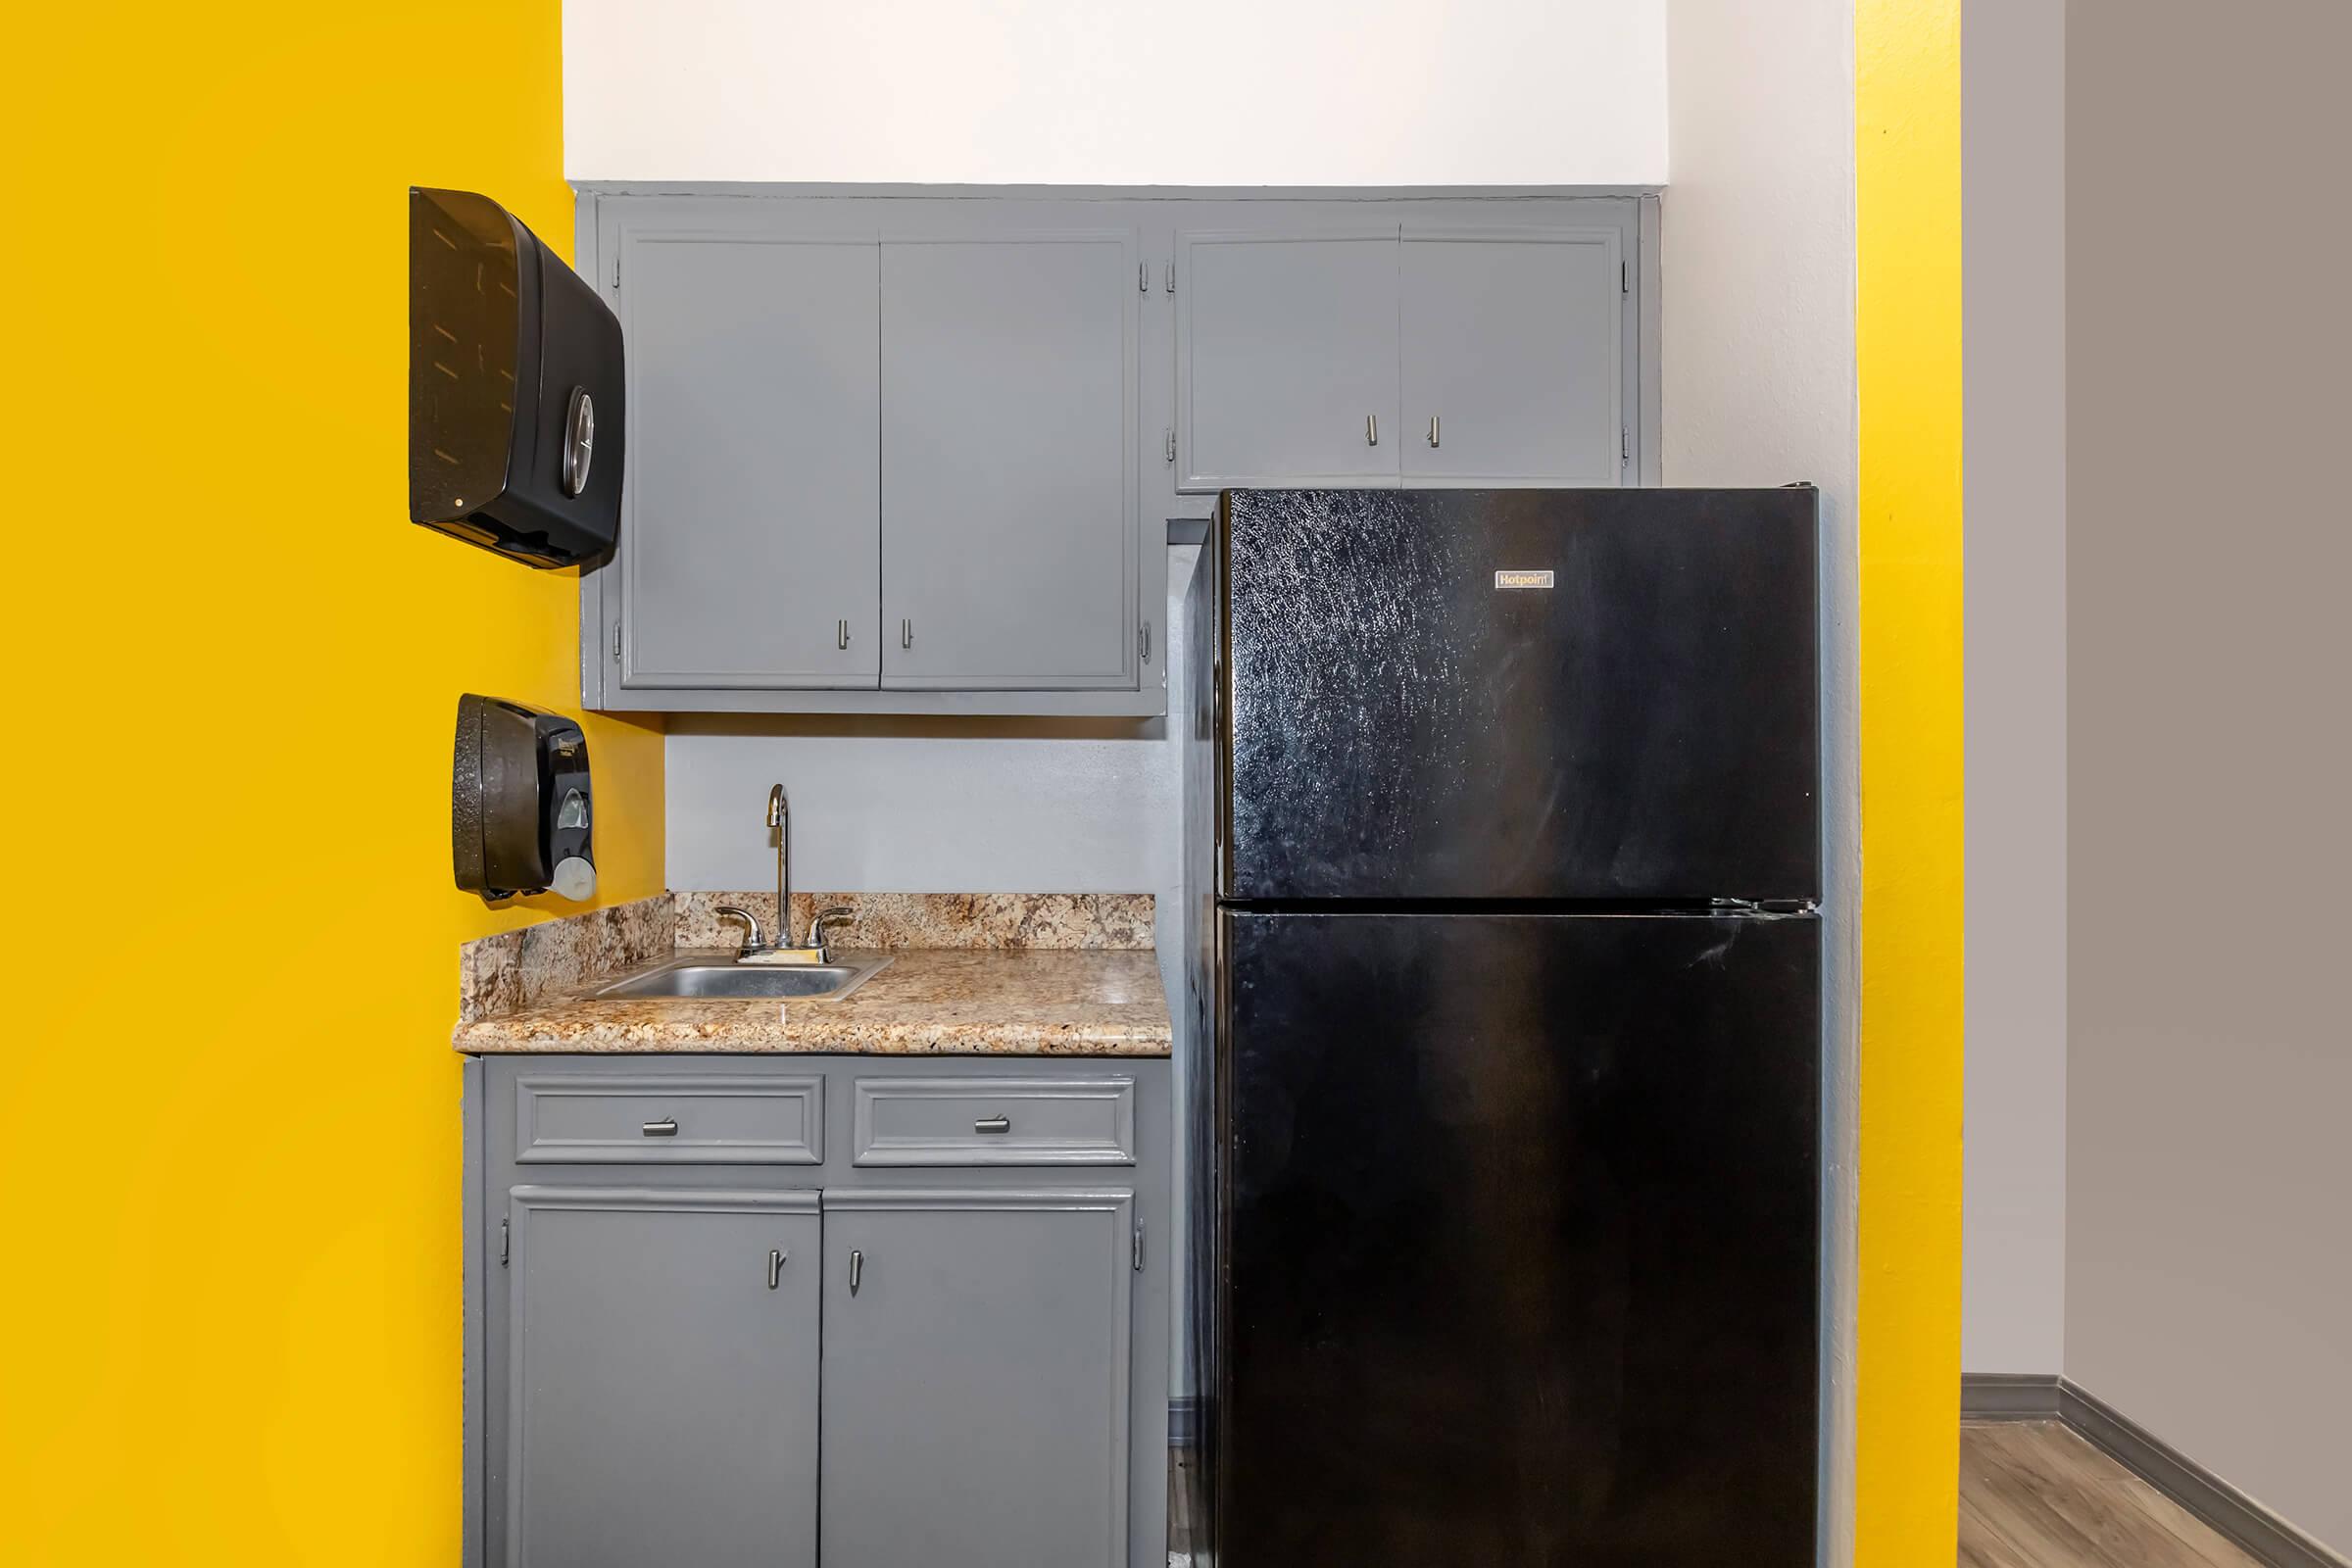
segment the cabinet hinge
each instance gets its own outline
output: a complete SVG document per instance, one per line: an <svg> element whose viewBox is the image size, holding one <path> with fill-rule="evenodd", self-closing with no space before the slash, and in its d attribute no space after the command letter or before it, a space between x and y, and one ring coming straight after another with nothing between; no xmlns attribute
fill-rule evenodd
<svg viewBox="0 0 2352 1568"><path fill-rule="evenodd" d="M1621 260L1620 272L1621 294L1630 294L1630 274L1629 264Z"/></svg>
<svg viewBox="0 0 2352 1568"><path fill-rule="evenodd" d="M1131 1258L1133 1270L1140 1271L1144 1268L1145 1247L1143 1222L1137 1221L1134 1227L1132 1241L1132 1254Z"/></svg>
<svg viewBox="0 0 2352 1568"><path fill-rule="evenodd" d="M499 1260L502 1267L509 1265L511 1253L511 1222L503 1219L500 1226L500 1240Z"/></svg>
<svg viewBox="0 0 2352 1568"><path fill-rule="evenodd" d="M1164 428L1164 460L1169 464L1176 462L1176 434L1172 426Z"/></svg>

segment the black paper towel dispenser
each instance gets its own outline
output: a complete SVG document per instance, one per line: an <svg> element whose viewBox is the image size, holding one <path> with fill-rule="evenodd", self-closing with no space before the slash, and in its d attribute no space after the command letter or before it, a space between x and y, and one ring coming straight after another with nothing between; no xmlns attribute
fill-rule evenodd
<svg viewBox="0 0 2352 1568"><path fill-rule="evenodd" d="M610 551L616 537L623 453L623 347L619 322L594 290L495 201L463 191L413 188L410 193L410 500L412 520L538 567L588 563Z"/></svg>
<svg viewBox="0 0 2352 1568"><path fill-rule="evenodd" d="M466 694L459 699L454 754L452 809L453 858L457 885L490 902L551 890L576 903L593 898L596 882L592 844L593 801L587 743L579 723L564 716L498 699Z"/></svg>

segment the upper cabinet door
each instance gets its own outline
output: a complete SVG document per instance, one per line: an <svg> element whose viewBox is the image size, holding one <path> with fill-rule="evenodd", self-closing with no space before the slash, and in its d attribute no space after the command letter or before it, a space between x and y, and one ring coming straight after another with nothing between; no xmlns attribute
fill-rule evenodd
<svg viewBox="0 0 2352 1568"><path fill-rule="evenodd" d="M626 336L630 447L620 546L623 688L875 687L879 671L879 296L877 248L873 238L792 237L749 231L623 229L620 312Z"/></svg>
<svg viewBox="0 0 2352 1568"><path fill-rule="evenodd" d="M884 686L981 689L1134 688L1137 678L1136 374L1139 248L1133 229L883 241L881 377Z"/></svg>
<svg viewBox="0 0 2352 1568"><path fill-rule="evenodd" d="M748 1563L815 1568L818 1447L820 1223L815 1193L522 1187L511 1190L510 1341L504 1450L507 1488L505 1568L710 1568Z"/></svg>
<svg viewBox="0 0 2352 1568"><path fill-rule="evenodd" d="M1400 440L1403 476L1408 484L1612 486L1625 482L1621 361L1625 318L1620 234L1615 228L1518 230L1405 227L1400 248L1400 322L1404 424Z"/></svg>
<svg viewBox="0 0 2352 1568"><path fill-rule="evenodd" d="M1124 1568L1130 1561L1128 1508L1133 1205L1130 1192L827 1190L824 1197L821 1503L824 1568Z"/></svg>
<svg viewBox="0 0 2352 1568"><path fill-rule="evenodd" d="M1178 489L1196 492L1242 486L1394 485L1398 477L1397 229L1390 226L1343 234L1194 233L1177 235L1177 389Z"/></svg>

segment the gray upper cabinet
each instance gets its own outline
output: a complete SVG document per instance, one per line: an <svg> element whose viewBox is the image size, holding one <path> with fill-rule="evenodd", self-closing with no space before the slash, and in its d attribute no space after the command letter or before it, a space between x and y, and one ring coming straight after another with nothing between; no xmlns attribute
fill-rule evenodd
<svg viewBox="0 0 2352 1568"><path fill-rule="evenodd" d="M1347 232L1190 232L1177 234L1177 488L1198 493L1250 485L1395 485L1398 478L1398 230L1391 225Z"/></svg>
<svg viewBox="0 0 2352 1568"><path fill-rule="evenodd" d="M956 1564L959 1568L1117 1568L1128 1563L1132 1197L1128 1192L828 1190L825 1194L822 1505L825 1568L906 1568L914 1564ZM1158 1561L1163 1545L1149 1543L1148 1560Z"/></svg>
<svg viewBox="0 0 2352 1568"><path fill-rule="evenodd" d="M1622 331L1624 279L1620 236L1614 227L1524 230L1406 226L1402 234L1399 270L1400 366L1403 396L1402 469L1407 484L1608 486L1623 482Z"/></svg>
<svg viewBox="0 0 2352 1568"><path fill-rule="evenodd" d="M875 687L880 671L880 285L874 238L797 236L747 229L630 226L620 229L619 254L627 281L619 299L627 345L629 443L619 562L625 609L617 654L623 691Z"/></svg>
<svg viewBox="0 0 2352 1568"><path fill-rule="evenodd" d="M816 1563L821 1225L815 1193L521 1187L512 1190L504 1562L514 1568L709 1568L747 1563L810 1568Z"/></svg>
<svg viewBox="0 0 2352 1568"><path fill-rule="evenodd" d="M1138 579L1136 373L1139 244L1132 229L884 240L881 247L882 685L917 689L1133 689L1137 683Z"/></svg>
<svg viewBox="0 0 2352 1568"><path fill-rule="evenodd" d="M622 318L628 368L626 470L618 555L582 574L582 702L595 710L1152 716L1166 711L1166 543L1230 486L1599 485L1655 481L1656 301L1644 282L1653 199L1538 191L1504 194L947 191L777 187L669 196L635 188L581 193L579 264Z"/></svg>

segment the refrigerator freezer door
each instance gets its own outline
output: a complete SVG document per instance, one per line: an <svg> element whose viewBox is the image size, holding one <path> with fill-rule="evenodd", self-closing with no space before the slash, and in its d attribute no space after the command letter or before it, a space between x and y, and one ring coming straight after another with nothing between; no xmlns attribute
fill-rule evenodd
<svg viewBox="0 0 2352 1568"><path fill-rule="evenodd" d="M1222 1281L1203 1389L1217 1562L1297 1568L1424 1568L1431 1564L1574 1564L1582 1568L1810 1568L1815 1560L1818 1207L1818 921L1810 916L1318 915L1220 911L1226 973L1215 1085Z"/></svg>
<svg viewBox="0 0 2352 1568"><path fill-rule="evenodd" d="M1227 798L1220 891L1228 899L1814 900L1818 895L1815 491L1790 490L1232 491L1219 510L1226 609L1222 724Z"/></svg>

